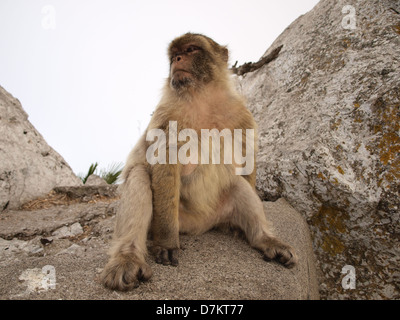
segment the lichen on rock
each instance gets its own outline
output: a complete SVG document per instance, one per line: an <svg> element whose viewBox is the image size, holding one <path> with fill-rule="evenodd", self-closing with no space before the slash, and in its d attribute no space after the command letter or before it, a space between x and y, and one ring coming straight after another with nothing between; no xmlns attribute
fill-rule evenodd
<svg viewBox="0 0 400 320"><path fill-rule="evenodd" d="M322 0L308 13L298 18L283 32L265 53L266 56L277 47L284 45L276 60L258 70L238 78L238 87L247 98L248 105L259 125L259 144L257 186L260 195L267 200L284 197L307 218L313 233L314 248L318 257L320 269L321 294L323 298L400 298L400 287L394 275L400 272L399 222L400 210L400 75L400 39L398 30L399 16L395 1L359 1L353 1L355 29L348 29L341 26L345 15L342 10L348 3L342 0L336 1ZM343 265L353 265L357 270L359 282L355 290L343 290L340 285L341 272ZM377 260L391 261L384 265Z"/></svg>

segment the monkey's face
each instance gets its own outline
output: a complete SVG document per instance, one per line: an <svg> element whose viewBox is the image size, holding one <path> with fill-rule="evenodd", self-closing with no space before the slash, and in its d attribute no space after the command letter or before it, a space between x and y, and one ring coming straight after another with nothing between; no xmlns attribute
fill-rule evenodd
<svg viewBox="0 0 400 320"><path fill-rule="evenodd" d="M226 48L220 46L212 40L204 36L196 34L187 34L174 40L171 44L168 51L170 60L170 84L173 89L179 92L185 89L193 88L196 89L216 78L219 68L226 68L226 62L221 56L222 51L227 54Z"/></svg>
<svg viewBox="0 0 400 320"><path fill-rule="evenodd" d="M181 46L171 48L171 60L170 75L172 88L177 90L190 87L194 88L203 83L209 82L212 78L212 71L210 67L211 61L204 49L197 43L190 42Z"/></svg>

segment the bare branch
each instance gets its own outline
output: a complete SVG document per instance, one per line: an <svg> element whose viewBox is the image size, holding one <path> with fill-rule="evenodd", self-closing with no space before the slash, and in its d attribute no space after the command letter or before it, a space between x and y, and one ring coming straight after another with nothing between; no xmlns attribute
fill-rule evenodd
<svg viewBox="0 0 400 320"><path fill-rule="evenodd" d="M237 61L233 67L232 65L231 71L235 74L240 75L244 75L245 73L252 72L256 70L269 63L277 58L283 46L283 44L275 49L269 54L255 63L249 62L242 65L238 67L236 67L237 63Z"/></svg>

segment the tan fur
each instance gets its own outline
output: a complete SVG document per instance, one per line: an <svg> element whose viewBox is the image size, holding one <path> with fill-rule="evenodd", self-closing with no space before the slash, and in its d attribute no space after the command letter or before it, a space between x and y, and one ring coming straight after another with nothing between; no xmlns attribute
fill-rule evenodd
<svg viewBox="0 0 400 320"><path fill-rule="evenodd" d="M234 175L235 164L160 164L150 165L146 160L146 151L151 143L145 140L147 131L153 129L163 129L168 138L169 121L177 121L178 130L189 128L196 130L200 138L202 129L226 129L256 129L256 125L251 114L246 108L243 100L234 89L227 67L227 49L217 44L209 38L199 35L188 34L174 40L169 48L169 55L174 59L174 52L179 53L190 44L194 44L202 48L203 52L210 54L213 62L204 62L206 67L212 64L210 80L192 82L192 86L184 86L175 90L171 86L173 71L165 86L162 98L154 113L146 132L129 156L122 175L124 180L121 199L109 261L102 274L102 280L105 286L112 289L127 290L138 285L138 280L151 278L151 271L146 261L147 248L146 241L149 231L153 236L153 252L158 263L178 265L179 233L199 234L221 224L228 224L242 229L250 245L263 252L266 259L276 259L289 267L294 265L297 259L292 249L273 236L271 224L266 219L261 201L255 191L255 168L249 176ZM191 60L198 52L183 55L186 60L184 67L190 66ZM178 62L176 58L171 65L171 71ZM243 149L247 140L243 139Z"/></svg>

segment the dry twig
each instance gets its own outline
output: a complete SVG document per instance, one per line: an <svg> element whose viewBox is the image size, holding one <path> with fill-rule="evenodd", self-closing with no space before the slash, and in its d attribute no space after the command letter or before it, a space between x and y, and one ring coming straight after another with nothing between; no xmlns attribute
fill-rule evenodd
<svg viewBox="0 0 400 320"><path fill-rule="evenodd" d="M242 65L238 67L236 67L237 63L237 60L234 66L232 66L231 71L235 74L240 75L244 75L245 73L252 72L256 70L269 63L277 58L283 46L283 44L275 49L269 54L255 63L249 62Z"/></svg>

